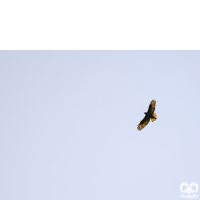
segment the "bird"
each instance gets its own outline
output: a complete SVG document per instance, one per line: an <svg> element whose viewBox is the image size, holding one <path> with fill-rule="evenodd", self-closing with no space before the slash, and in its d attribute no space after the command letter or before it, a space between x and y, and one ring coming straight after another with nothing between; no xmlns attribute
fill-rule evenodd
<svg viewBox="0 0 200 200"><path fill-rule="evenodd" d="M156 105L156 100L152 100L149 106L148 111L144 113L145 115L145 116L140 122L138 125L137 129L140 131L149 123L150 120L150 118L153 123L157 118L157 117L156 113L154 113Z"/></svg>

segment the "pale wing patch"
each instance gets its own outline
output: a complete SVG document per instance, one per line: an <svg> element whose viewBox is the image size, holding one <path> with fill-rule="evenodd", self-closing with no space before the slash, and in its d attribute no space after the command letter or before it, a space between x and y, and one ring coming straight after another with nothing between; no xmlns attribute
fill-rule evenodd
<svg viewBox="0 0 200 200"><path fill-rule="evenodd" d="M150 119L148 119L143 123L141 123L139 124L137 129L140 130L141 130L149 123Z"/></svg>
<svg viewBox="0 0 200 200"><path fill-rule="evenodd" d="M156 106L156 102L157 101L153 100L151 101L151 105L155 107Z"/></svg>
<svg viewBox="0 0 200 200"><path fill-rule="evenodd" d="M149 108L147 112L151 114L153 114L155 110L156 106L156 101L154 100L153 99L150 103Z"/></svg>

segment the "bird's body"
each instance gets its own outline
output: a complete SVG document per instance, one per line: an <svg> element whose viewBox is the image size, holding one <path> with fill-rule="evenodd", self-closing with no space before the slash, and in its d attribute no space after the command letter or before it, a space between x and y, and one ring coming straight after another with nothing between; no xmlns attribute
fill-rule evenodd
<svg viewBox="0 0 200 200"><path fill-rule="evenodd" d="M156 101L154 100L152 100L149 106L148 111L144 113L145 115L145 116L142 121L138 124L138 128L136 129L141 130L149 123L150 120L150 118L153 123L157 118L157 117L156 113L154 113L156 105Z"/></svg>

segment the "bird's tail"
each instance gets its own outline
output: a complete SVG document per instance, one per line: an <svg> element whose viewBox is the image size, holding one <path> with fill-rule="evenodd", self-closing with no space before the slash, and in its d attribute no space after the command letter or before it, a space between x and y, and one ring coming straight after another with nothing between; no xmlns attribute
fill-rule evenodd
<svg viewBox="0 0 200 200"><path fill-rule="evenodd" d="M151 121L154 122L157 118L157 116L155 112L153 115L154 118L151 118Z"/></svg>

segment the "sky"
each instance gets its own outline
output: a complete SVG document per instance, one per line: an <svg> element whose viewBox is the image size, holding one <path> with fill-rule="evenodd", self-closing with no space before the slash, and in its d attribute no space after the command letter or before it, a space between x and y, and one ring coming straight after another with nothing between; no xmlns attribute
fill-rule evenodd
<svg viewBox="0 0 200 200"><path fill-rule="evenodd" d="M184 182L200 184L200 161L199 157L200 149L199 113L200 107L200 51L0 51L0 159L0 199L5 200L115 200L146 200L151 199L158 200L181 199L180 184ZM157 101L156 108L157 120L148 124L142 131L137 131L137 125L143 118L152 99Z"/></svg>

